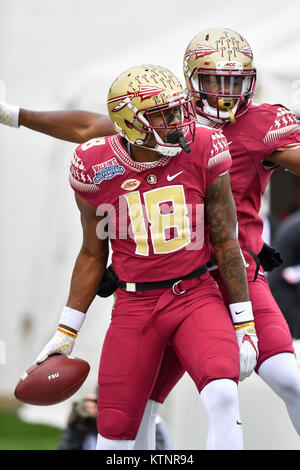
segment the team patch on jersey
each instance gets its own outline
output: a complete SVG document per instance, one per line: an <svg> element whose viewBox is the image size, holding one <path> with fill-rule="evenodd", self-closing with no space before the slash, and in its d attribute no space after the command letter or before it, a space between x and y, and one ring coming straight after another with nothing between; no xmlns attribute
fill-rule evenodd
<svg viewBox="0 0 300 470"><path fill-rule="evenodd" d="M157 183L157 179L156 175L150 174L147 178L147 182L150 184L155 184Z"/></svg>
<svg viewBox="0 0 300 470"><path fill-rule="evenodd" d="M114 158L111 159L102 163L97 164L92 167L94 171L95 174L93 180L94 184L100 184L105 180L109 180L113 178L118 175L122 175L125 173L125 169L123 166L119 165L117 160Z"/></svg>
<svg viewBox="0 0 300 470"><path fill-rule="evenodd" d="M126 190L127 191L135 190L140 185L140 181L139 181L135 179L127 179L121 186L121 188Z"/></svg>

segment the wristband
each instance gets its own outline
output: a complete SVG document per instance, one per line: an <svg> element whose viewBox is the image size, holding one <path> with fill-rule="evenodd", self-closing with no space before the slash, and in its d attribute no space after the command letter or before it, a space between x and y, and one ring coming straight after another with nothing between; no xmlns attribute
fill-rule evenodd
<svg viewBox="0 0 300 470"><path fill-rule="evenodd" d="M13 127L18 128L19 126L19 115L20 107L14 105L10 105L6 103L2 102L0 102L0 123Z"/></svg>
<svg viewBox="0 0 300 470"><path fill-rule="evenodd" d="M251 301L247 301L245 302L241 302L230 304L229 307L233 323L241 323L250 322L254 320Z"/></svg>
<svg viewBox="0 0 300 470"><path fill-rule="evenodd" d="M74 333L61 327L57 327L57 331L66 335L70 337L75 339L77 337L77 333Z"/></svg>
<svg viewBox="0 0 300 470"><path fill-rule="evenodd" d="M249 322L240 324L236 324L236 326L234 326L235 330L238 331L241 329L250 328L248 327L253 328L253 331L255 331L255 326L253 321L251 322Z"/></svg>
<svg viewBox="0 0 300 470"><path fill-rule="evenodd" d="M77 331L77 333L80 329L86 317L86 315L85 314L81 312L66 306L63 309L62 313L59 320L59 324L67 326Z"/></svg>

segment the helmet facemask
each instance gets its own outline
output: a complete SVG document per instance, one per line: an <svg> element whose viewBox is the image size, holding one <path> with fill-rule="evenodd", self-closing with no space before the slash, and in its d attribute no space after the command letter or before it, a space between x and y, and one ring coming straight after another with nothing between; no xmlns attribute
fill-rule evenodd
<svg viewBox="0 0 300 470"><path fill-rule="evenodd" d="M224 68L215 69L195 68L190 77L190 90L194 98L196 111L212 119L216 119L221 121L228 120L233 123L235 122L235 117L245 113L249 106L254 92L256 77L256 73L255 69L246 70L234 69L222 69Z"/></svg>
<svg viewBox="0 0 300 470"><path fill-rule="evenodd" d="M139 139L134 142L135 145L141 146L159 153L166 156L175 156L183 150L188 153L190 152L189 144L193 142L194 138L196 122L195 112L191 98L186 98L161 106L155 106L138 110L134 110L134 118L131 123L132 127L147 134L143 140ZM164 130L169 130L163 137L161 135ZM133 107L129 102L128 107Z"/></svg>
<svg viewBox="0 0 300 470"><path fill-rule="evenodd" d="M201 115L205 116L214 121L221 123L228 121L235 122L235 118L242 115L248 110L254 94L256 79L256 70L253 66L253 54L250 45L242 35L228 28L211 28L197 34L189 43L184 54L183 67L186 85L193 97L196 110Z"/></svg>

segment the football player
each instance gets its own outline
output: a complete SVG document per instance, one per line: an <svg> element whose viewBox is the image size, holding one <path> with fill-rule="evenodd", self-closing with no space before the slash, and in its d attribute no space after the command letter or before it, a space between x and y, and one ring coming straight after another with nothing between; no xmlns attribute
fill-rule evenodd
<svg viewBox="0 0 300 470"><path fill-rule="evenodd" d="M270 293L263 271L272 269L281 262L277 253L271 248L264 244L261 236L263 225L259 212L261 199L274 168L279 165L300 175L300 124L292 112L281 105L264 104L257 106L252 103L252 97L255 90L256 71L253 65L253 54L250 46L243 36L236 32L225 28L217 29L213 28L197 34L187 47L184 59L184 70L187 86L193 96L200 124L220 128L228 139L233 164L230 170L232 192L236 203L239 227L239 241L248 264L247 269L250 296L252 300L260 351L256 372L285 402L290 417L296 430L300 435L300 381L290 334L283 317ZM77 142L82 142L93 137L115 133L109 117L82 111L34 112L2 103L2 121L14 126L22 125L59 138ZM147 406L138 437L149 436L149 429L155 430L154 417L169 392L184 372L172 349L168 348L153 392ZM212 274L218 279L217 269L212 269Z"/></svg>
<svg viewBox="0 0 300 470"><path fill-rule="evenodd" d="M118 280L112 318L102 349L99 372L97 450L129 450L133 449L140 422L157 376L165 349L169 343L195 383L208 414L209 424L207 449L243 449L243 440L239 412L237 388L240 373L239 350L235 329L253 353L251 370L255 365L258 351L244 263L237 237L235 207L230 188L229 170L231 159L226 140L221 131L197 125L191 97L184 91L174 74L161 66L145 65L128 69L114 81L108 93L108 111L118 135L93 139L77 147L70 167L70 180L81 216L83 243L74 267L67 305L63 310L56 333L35 360L38 364L54 353L70 354L86 313L97 292L106 267L108 252L108 237L111 243L113 268ZM210 239L220 272L228 293L230 316L217 286L207 270L210 253Z"/></svg>
<svg viewBox="0 0 300 470"><path fill-rule="evenodd" d="M287 324L269 289L264 270L269 271L280 265L281 260L277 251L264 243L262 238L263 222L259 214L262 198L272 173L276 167L281 166L300 176L300 123L292 112L284 106L267 104L256 105L252 103L256 80L256 70L253 65L253 54L250 46L243 36L236 32L225 28L217 28L204 31L196 35L186 48L183 65L187 88L193 97L199 124L221 129L227 139L232 157L232 166L230 170L231 186L237 210L239 242L247 264L247 272L249 295L252 302L256 328L259 344L259 356L255 370L258 374L285 403L288 413L296 431L300 436L300 374L297 367L291 335ZM171 348L162 365L156 386L152 393L153 406L163 402L176 380L180 378L180 366ZM213 257L209 264L211 273L217 282L223 295L224 301L228 304L227 294L216 263ZM172 370L174 382L170 376Z"/></svg>

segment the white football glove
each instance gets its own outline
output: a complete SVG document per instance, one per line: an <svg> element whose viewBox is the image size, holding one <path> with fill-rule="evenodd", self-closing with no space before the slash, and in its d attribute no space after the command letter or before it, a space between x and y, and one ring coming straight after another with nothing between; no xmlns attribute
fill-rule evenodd
<svg viewBox="0 0 300 470"><path fill-rule="evenodd" d="M35 363L39 364L40 363L47 359L49 355L57 353L68 355L72 352L77 334L63 327L62 325L69 327L78 332L80 329L86 316L85 314L76 310L72 309L68 307L64 307L63 311L59 320L59 325L55 334L51 340L47 344L40 353L35 360Z"/></svg>
<svg viewBox="0 0 300 470"><path fill-rule="evenodd" d="M240 375L239 380L241 381L250 376L256 366L259 353L258 350L258 340L255 329L254 320L252 309L252 305L250 301L246 302L243 302L231 304L229 306L237 338L239 348L240 366Z"/></svg>
<svg viewBox="0 0 300 470"><path fill-rule="evenodd" d="M240 367L240 375L239 380L242 381L249 376L250 376L256 366L258 357L258 341L253 321L248 323L245 323L234 326L236 333L238 343L239 347Z"/></svg>
<svg viewBox="0 0 300 470"><path fill-rule="evenodd" d="M11 105L5 102L0 100L0 123L16 128L19 127L19 112L20 108L17 106Z"/></svg>
<svg viewBox="0 0 300 470"><path fill-rule="evenodd" d="M40 353L35 360L35 363L39 364L47 359L49 355L57 353L68 355L70 355L73 349L74 344L77 334L71 332L62 328L58 327L56 332L52 339L50 340Z"/></svg>

